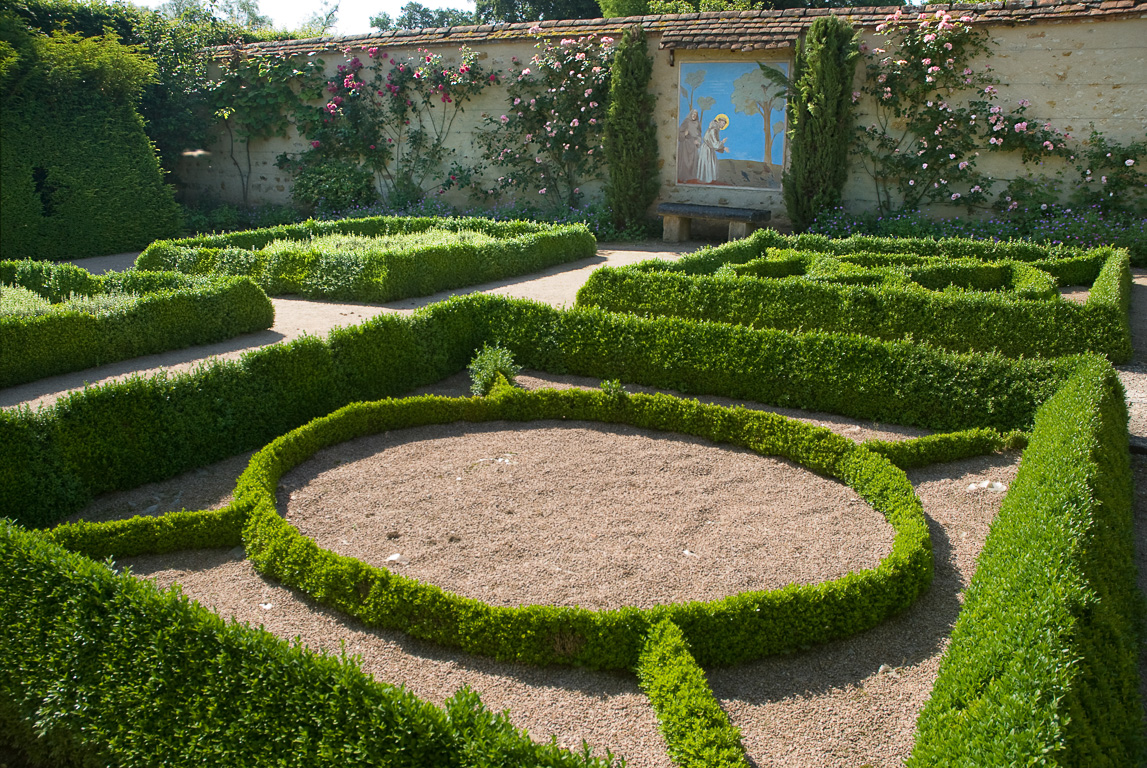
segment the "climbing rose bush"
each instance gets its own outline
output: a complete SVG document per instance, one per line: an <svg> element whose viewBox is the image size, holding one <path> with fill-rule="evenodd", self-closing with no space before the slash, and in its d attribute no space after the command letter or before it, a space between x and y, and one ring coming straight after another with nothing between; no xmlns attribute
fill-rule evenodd
<svg viewBox="0 0 1147 768"><path fill-rule="evenodd" d="M349 163L370 170L382 198L398 205L410 204L429 193L439 193L468 179L472 170L453 161L454 151L445 145L462 106L499 80L499 74L486 71L478 61L478 54L464 45L455 62L447 62L442 55L421 48L414 56L397 58L374 46L360 51L344 50L346 60L338 65L336 76L326 81L315 105L299 121L301 134L308 140L309 148L296 157L280 156L280 166L294 171L302 177L332 163Z"/></svg>
<svg viewBox="0 0 1147 768"><path fill-rule="evenodd" d="M540 27L530 30L538 39L535 55L526 63L513 58L512 78L508 78L508 100L504 112L483 115L483 127L476 137L488 166L485 170L486 182L473 184L474 197L484 201L496 201L506 197L520 201L536 201L547 208L576 207L582 195L582 186L603 176L602 133L608 102L614 39L592 35L555 41L542 39Z"/></svg>
<svg viewBox="0 0 1147 768"><path fill-rule="evenodd" d="M1066 155L1069 136L1026 116L1030 103L1022 98L1013 105L1001 104L998 83L989 66L975 64L973 60L990 55L987 31L971 26L973 16L954 17L946 11L914 14L898 9L875 28L880 45L861 47L867 60L864 86L852 96L855 101L866 95L875 107L875 121L860 128L856 149L876 185L882 215L898 209L914 210L929 203L960 204L970 208L987 204L994 181L977 168L981 151L1020 151L1025 162Z"/></svg>

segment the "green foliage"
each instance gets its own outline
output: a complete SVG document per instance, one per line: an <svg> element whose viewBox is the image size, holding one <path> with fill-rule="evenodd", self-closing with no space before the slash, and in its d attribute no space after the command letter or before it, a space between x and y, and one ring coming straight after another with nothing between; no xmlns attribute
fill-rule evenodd
<svg viewBox="0 0 1147 768"><path fill-rule="evenodd" d="M828 430L769 413L717 407L663 395L633 395L620 400L603 392L574 390L528 392L503 386L484 399L423 397L352 404L278 438L253 456L236 489L236 503L251 511L242 536L255 569L373 626L400 629L414 636L482 655L534 664L570 664L607 669L630 668L637 662L648 627L669 618L682 628L702 664L732 664L860 632L907 608L932 580L931 544L921 505L905 475L879 456ZM325 447L365 435L423 424L491 420L529 421L538 419L586 419L684 433L780 456L846 483L887 519L896 533L891 552L875 569L853 572L835 581L742 593L719 601L600 611L551 606L493 607L323 549L284 520L274 506L279 477Z"/></svg>
<svg viewBox="0 0 1147 768"><path fill-rule="evenodd" d="M598 269L578 292L577 304L621 312L674 316L785 330L819 329L831 332L857 333L884 339L911 339L959 351L995 351L1008 356L1057 356L1095 351L1118 363L1128 360L1131 354L1129 321L1130 275L1127 252L1109 248L1083 252L1018 243L862 238L834 241L818 236L787 237L761 229L745 240L705 250L672 263L652 261L630 267ZM1095 281L1088 301L1082 305L1057 298L1056 280L1082 277ZM716 273L727 263L746 278L731 281Z"/></svg>
<svg viewBox="0 0 1147 768"><path fill-rule="evenodd" d="M465 688L437 708L399 687L377 682L360 670L355 660L321 655L278 639L266 631L224 620L179 593L178 588L160 592L152 583L123 575L0 520L0 671L0 729L6 743L21 748L37 765L196 765L367 766L474 768L503 765L604 768L614 762L534 742L503 715L488 712L475 693Z"/></svg>
<svg viewBox="0 0 1147 768"><path fill-rule="evenodd" d="M635 670L642 689L650 699L674 763L681 768L721 768L748 765L738 728L733 726L715 698L703 671L691 654L688 643L680 629L668 619L654 626L645 642Z"/></svg>
<svg viewBox="0 0 1147 768"><path fill-rule="evenodd" d="M211 116L207 101L208 63L205 49L211 46L268 39L279 35L266 31L257 33L219 18L206 8L185 6L174 18L168 18L161 13L121 3L91 2L84 0L22 0L12 8L28 26L48 34L58 30L87 37L100 37L110 28L124 44L136 46L156 68L157 77L143 89L138 108L164 168L172 173L182 152L205 146Z"/></svg>
<svg viewBox="0 0 1147 768"><path fill-rule="evenodd" d="M178 229L178 211L170 188L163 184L161 172L135 106L142 88L154 77L155 67L132 48L119 43L113 35L84 38L73 35L33 36L7 11L0 12L0 32L17 58L8 58L3 83L4 109L0 115L0 175L4 180L0 193L0 252L6 258L66 258L110 253L141 248L156 237L169 236Z"/></svg>
<svg viewBox="0 0 1147 768"><path fill-rule="evenodd" d="M111 557L130 557L145 554L159 554L182 550L233 547L241 544L241 532L246 516L243 510L233 504L218 510L180 511L157 516L140 515L125 519L94 523L86 521L62 524L42 533L45 538L67 549L98 561Z"/></svg>
<svg viewBox="0 0 1147 768"><path fill-rule="evenodd" d="M656 127L652 121L657 97L648 90L653 68L642 26L634 26L626 29L617 47L614 57L608 109L603 138L603 143L609 178L605 193L606 203L613 213L614 226L620 230L644 227L649 207L659 193Z"/></svg>
<svg viewBox="0 0 1147 768"><path fill-rule="evenodd" d="M901 469L917 468L1002 451L1026 448L1028 438L1026 433L1016 430L1005 433L989 428L977 428L899 441L885 441L871 440L864 443L867 448L883 456Z"/></svg>
<svg viewBox="0 0 1147 768"><path fill-rule="evenodd" d="M1089 766L1128 766L1140 763L1143 733L1136 671L1143 603L1135 585L1132 491L1124 395L1115 372L1101 360L1088 360L1040 410L1020 470L991 529L945 653L931 697L918 719L916 743L908 766L1047 764Z"/></svg>
<svg viewBox="0 0 1147 768"><path fill-rule="evenodd" d="M277 165L307 180L318 173L326 186L339 188L332 172L322 169L331 164L348 169L346 182L355 192L353 199L383 197L389 204L400 207L416 203L430 193L441 194L451 187L467 183L474 170L454 160L455 151L446 145L456 119L470 101L499 80L497 72L486 71L477 53L463 45L457 61L448 63L441 55L419 48L416 55L397 58L374 46L366 49L367 62L347 51L345 63L337 66L337 75L303 83L301 95L326 102L317 107L296 106L294 118L311 147L297 156L280 155ZM320 210L347 210L345 190L338 200L326 200ZM369 195L363 187L368 175L377 192ZM319 195L309 191L307 197L317 204ZM290 72L283 72L283 83L290 85Z"/></svg>
<svg viewBox="0 0 1147 768"><path fill-rule="evenodd" d="M597 251L594 239L583 225L555 226L525 222L501 222L478 218L440 219L429 217L376 217L325 222L308 221L295 225L153 243L136 259L137 270L174 270L198 275L223 274L248 275L272 295L291 293L334 299L385 302L537 271L545 267L587 257ZM354 235L330 240L323 238L340 235Z"/></svg>
<svg viewBox="0 0 1147 768"><path fill-rule="evenodd" d="M400 15L393 19L386 12L370 17L370 24L381 31L398 30L432 29L471 25L476 24L475 14L464 10L453 8L431 8L413 0L402 6Z"/></svg>
<svg viewBox="0 0 1147 768"><path fill-rule="evenodd" d="M853 133L854 111L851 89L859 51L855 32L848 22L836 15L816 18L805 37L798 43L788 105L791 162L783 177L784 205L796 231L804 232L820 211L838 206L848 174L849 141ZM779 71L761 64L762 71L768 75Z"/></svg>
<svg viewBox="0 0 1147 768"><path fill-rule="evenodd" d="M291 190L292 200L304 211L343 211L373 204L378 198L373 171L350 161L336 159L302 165L298 167Z"/></svg>
<svg viewBox="0 0 1147 768"><path fill-rule="evenodd" d="M221 120L227 134L227 152L239 176L243 204L247 204L250 177L252 172L251 142L277 136L286 137L289 126L297 125L308 93L319 88L324 79L322 59L310 58L301 64L288 56L247 56L236 45L230 58L223 62L219 79L213 82L210 91L210 101L215 117Z"/></svg>
<svg viewBox="0 0 1147 768"><path fill-rule="evenodd" d="M264 445L274 437L351 402L399 395L462 370L484 342L505 347L523 367L613 379L701 394L713 394L943 430L989 427L1002 430L1029 429L1036 409L1073 370L1076 360L1010 360L996 356L955 355L919 345L820 332L797 334L666 317L647 319L590 309L558 310L531 302L477 294L441 302L408 318L384 315L357 326L333 331L327 342L308 337L249 353L238 361L216 362L195 372L115 382L71 394L39 413L0 409L0 513L26 525L42 526L81 508L92 495L155 481Z"/></svg>
<svg viewBox="0 0 1147 768"><path fill-rule="evenodd" d="M603 131L609 106L612 61L614 56L613 39L592 34L560 41L544 37L540 27L530 30L537 36L536 53L529 62L520 62L514 56L504 113L484 115L483 128L473 136L485 159L497 167L497 182L473 183L473 196L485 202L497 202L507 193L515 201L528 200L534 204L553 210L576 208L582 196L581 186L603 176Z"/></svg>
<svg viewBox="0 0 1147 768"><path fill-rule="evenodd" d="M98 278L73 265L0 261L0 285L4 293L4 311L0 313L0 343L6 352L0 360L0 388L49 376L152 353L218 341L272 326L274 310L263 291L247 278L193 277L171 273L120 273ZM19 312L9 311L7 295L14 285L34 292L44 300L38 308Z"/></svg>
<svg viewBox="0 0 1147 768"><path fill-rule="evenodd" d="M522 368L514 363L512 354L507 350L498 346L491 346L484 344L482 348L471 361L468 367L472 383L471 388L472 393L477 396L486 396L500 379L512 385Z"/></svg>
<svg viewBox="0 0 1147 768"><path fill-rule="evenodd" d="M596 0L477 0L476 5L475 18L478 23L487 24L502 22L511 23L542 20L593 19L602 15Z"/></svg>

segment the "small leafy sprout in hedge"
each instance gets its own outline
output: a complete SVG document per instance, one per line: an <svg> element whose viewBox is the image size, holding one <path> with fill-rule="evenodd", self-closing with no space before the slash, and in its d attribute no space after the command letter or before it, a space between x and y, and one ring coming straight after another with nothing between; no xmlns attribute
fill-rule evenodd
<svg viewBox="0 0 1147 768"><path fill-rule="evenodd" d="M729 263L721 265L713 274L713 277L722 280L735 280L738 276L733 265Z"/></svg>
<svg viewBox="0 0 1147 768"><path fill-rule="evenodd" d="M602 391L608 401L614 404L619 404L628 398L628 394L621 383L617 378L612 380L603 380L600 385Z"/></svg>
<svg viewBox="0 0 1147 768"><path fill-rule="evenodd" d="M492 346L484 344L482 350L473 358L468 367L472 381L471 392L477 396L483 396L489 394L494 387L500 374L508 384L513 385L521 367L515 364L510 351L497 345Z"/></svg>

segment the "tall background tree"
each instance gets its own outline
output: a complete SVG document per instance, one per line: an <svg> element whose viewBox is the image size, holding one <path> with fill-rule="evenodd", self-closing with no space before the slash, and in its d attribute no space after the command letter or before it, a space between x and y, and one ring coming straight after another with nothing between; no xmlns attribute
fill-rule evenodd
<svg viewBox="0 0 1147 768"><path fill-rule="evenodd" d="M774 10L805 7L812 8L828 8L862 6L872 6L871 0L600 0L602 15L608 18L655 14L662 14L754 10ZM907 5L906 0L891 0L881 5Z"/></svg>
<svg viewBox="0 0 1147 768"><path fill-rule="evenodd" d="M622 230L638 228L644 224L649 206L656 197L659 189L656 129L652 119L656 97L648 88L652 73L652 64L643 27L634 26L627 29L618 44L613 63L609 105L604 134L604 149L609 170L609 180L605 189L606 202L612 213L614 226Z"/></svg>
<svg viewBox="0 0 1147 768"><path fill-rule="evenodd" d="M855 109L852 97L852 89L859 52L855 31L848 22L836 15L816 19L803 39L798 43L792 80L787 80L776 70L761 66L762 73L775 82L788 88L788 101L790 164L783 177L783 193L788 214L796 231L805 231L821 211L839 206L848 173L848 153L853 138Z"/></svg>
<svg viewBox="0 0 1147 768"><path fill-rule="evenodd" d="M477 24L475 14L465 10L453 8L430 8L421 3L412 1L402 6L400 15L392 19L389 14L381 13L370 18L370 23L376 28L383 31L401 29L419 29L464 26Z"/></svg>

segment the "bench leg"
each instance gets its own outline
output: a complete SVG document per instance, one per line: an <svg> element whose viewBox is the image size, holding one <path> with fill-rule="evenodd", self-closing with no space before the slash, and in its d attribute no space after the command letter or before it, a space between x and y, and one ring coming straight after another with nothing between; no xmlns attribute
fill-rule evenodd
<svg viewBox="0 0 1147 768"><path fill-rule="evenodd" d="M728 229L728 240L731 241L738 239L742 239L748 236L748 230L749 224L746 222L730 221Z"/></svg>
<svg viewBox="0 0 1147 768"><path fill-rule="evenodd" d="M663 215L663 242L682 242L690 239L690 230L691 218L669 215Z"/></svg>

